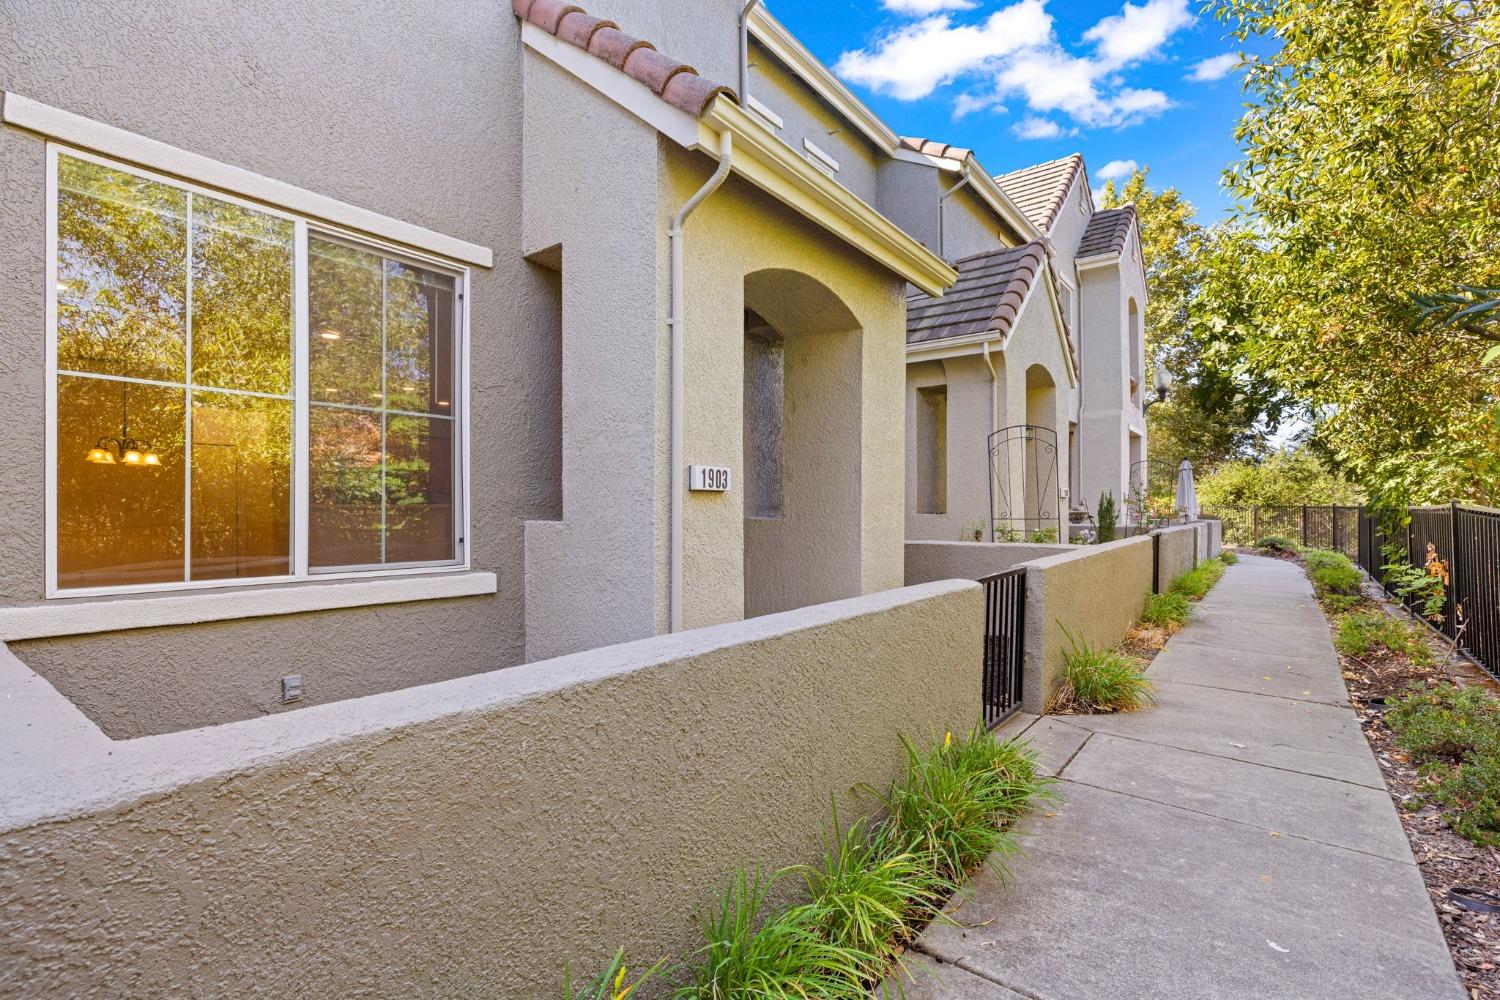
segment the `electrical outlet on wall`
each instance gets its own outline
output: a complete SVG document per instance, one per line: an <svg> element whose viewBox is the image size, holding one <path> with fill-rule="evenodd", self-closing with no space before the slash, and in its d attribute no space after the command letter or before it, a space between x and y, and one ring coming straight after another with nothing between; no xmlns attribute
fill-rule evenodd
<svg viewBox="0 0 1500 1000"><path fill-rule="evenodd" d="M286 703L295 702L301 699L303 691L302 682L302 674L285 675L281 679L281 702Z"/></svg>

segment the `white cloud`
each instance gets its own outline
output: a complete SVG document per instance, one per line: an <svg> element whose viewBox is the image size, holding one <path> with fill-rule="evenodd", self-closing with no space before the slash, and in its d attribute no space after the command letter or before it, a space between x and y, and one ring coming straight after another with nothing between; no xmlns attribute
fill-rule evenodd
<svg viewBox="0 0 1500 1000"><path fill-rule="evenodd" d="M952 118L956 121L973 113L983 111L995 113L1005 113L1007 109L997 94L979 95L968 93L962 93L955 99Z"/></svg>
<svg viewBox="0 0 1500 1000"><path fill-rule="evenodd" d="M962 10L971 9L974 5L973 0L882 0L882 8L896 13L914 15L926 15L948 10Z"/></svg>
<svg viewBox="0 0 1500 1000"><path fill-rule="evenodd" d="M1044 44L1051 36L1052 19L1045 11L1045 0L1020 0L991 14L981 25L954 25L948 15L936 15L901 27L879 38L873 48L843 52L834 70L845 79L906 101L929 96L937 87L1029 47Z"/></svg>
<svg viewBox="0 0 1500 1000"><path fill-rule="evenodd" d="M1013 126L1014 133L1020 138L1029 140L1055 138L1063 134L1063 128L1055 121L1034 116L1029 116L1022 119Z"/></svg>
<svg viewBox="0 0 1500 1000"><path fill-rule="evenodd" d="M954 98L953 115L956 120L980 110L1005 110L1001 102L1014 95L1024 99L1030 122L1022 121L1015 130L1028 137L1044 123L1058 130L1054 135L1070 131L1056 117L1062 115L1080 127L1123 127L1160 113L1174 104L1163 91L1130 87L1125 72L1131 65L1157 56L1174 34L1194 21L1186 0L1145 0L1140 4L1125 2L1118 13L1101 19L1083 34L1083 51L1071 51L1058 40L1044 0L1015 0L974 24L956 23L952 14L934 12L973 5L971 0L882 0L887 9L932 14L894 27L865 48L843 52L834 69L847 80L903 100L921 100L943 86L960 80L979 81Z"/></svg>
<svg viewBox="0 0 1500 1000"><path fill-rule="evenodd" d="M1203 60L1193 65L1186 79L1198 82L1206 82L1222 79L1237 67L1240 61L1240 56L1236 53L1227 53Z"/></svg>
<svg viewBox="0 0 1500 1000"><path fill-rule="evenodd" d="M1125 2L1120 14L1102 19L1084 34L1083 39L1096 44L1098 62L1109 68L1117 68L1154 56L1173 34L1193 22L1193 16L1188 9L1188 0L1148 0L1140 6Z"/></svg>
<svg viewBox="0 0 1500 1000"><path fill-rule="evenodd" d="M1120 179L1130 176L1140 167L1135 159L1127 160L1113 160L1107 163L1100 169L1095 172L1095 176L1103 180Z"/></svg>

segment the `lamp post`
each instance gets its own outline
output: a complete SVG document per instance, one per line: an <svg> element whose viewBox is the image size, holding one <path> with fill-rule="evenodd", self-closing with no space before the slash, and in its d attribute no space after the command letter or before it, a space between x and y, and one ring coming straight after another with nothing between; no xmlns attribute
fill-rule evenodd
<svg viewBox="0 0 1500 1000"><path fill-rule="evenodd" d="M1142 403L1142 412L1145 413L1153 404L1165 401L1173 383L1173 379L1169 371L1164 367L1156 367L1153 376L1153 384L1155 392L1155 398L1146 398Z"/></svg>

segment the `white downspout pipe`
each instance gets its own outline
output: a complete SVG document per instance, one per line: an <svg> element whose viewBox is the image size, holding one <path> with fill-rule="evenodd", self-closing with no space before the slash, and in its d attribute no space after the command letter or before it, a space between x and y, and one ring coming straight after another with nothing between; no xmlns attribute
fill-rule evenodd
<svg viewBox="0 0 1500 1000"><path fill-rule="evenodd" d="M683 325L684 299L683 225L690 214L727 179L731 169L732 136L727 130L719 135L719 161L716 169L707 182L687 200L672 219L669 229L670 281L668 322L670 335L670 468L671 487L670 508L669 630L677 633L682 627L683 508L685 504L685 476L683 434L684 412L684 361L685 339Z"/></svg>
<svg viewBox="0 0 1500 1000"><path fill-rule="evenodd" d="M762 0L748 0L743 7L739 17L739 103L742 108L748 107L749 95L749 52L748 19L753 10L761 4Z"/></svg>

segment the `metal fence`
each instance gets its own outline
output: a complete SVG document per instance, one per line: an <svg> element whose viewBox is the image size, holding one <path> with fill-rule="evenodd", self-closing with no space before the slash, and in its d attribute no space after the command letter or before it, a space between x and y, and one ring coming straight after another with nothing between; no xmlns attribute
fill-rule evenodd
<svg viewBox="0 0 1500 1000"><path fill-rule="evenodd" d="M1268 537L1286 537L1306 547L1322 548L1342 552L1353 559L1357 556L1360 507L1355 506L1305 505L1229 505L1203 509L1202 516L1217 518L1223 522L1223 544L1252 547Z"/></svg>
<svg viewBox="0 0 1500 1000"><path fill-rule="evenodd" d="M1491 675L1500 680L1500 510L1451 504L1446 506L1410 508L1407 524L1390 528L1359 510L1357 562L1383 587L1387 581L1385 566L1404 554L1406 561L1415 566L1425 565L1429 544L1436 556L1447 564L1449 579L1440 621L1432 624ZM1414 607L1416 600L1407 600L1408 607Z"/></svg>
<svg viewBox="0 0 1500 1000"><path fill-rule="evenodd" d="M982 692L984 720L992 728L1019 708L1022 695L1022 670L1025 622L1026 572L1022 567L979 579L985 590L984 643L982 677Z"/></svg>

